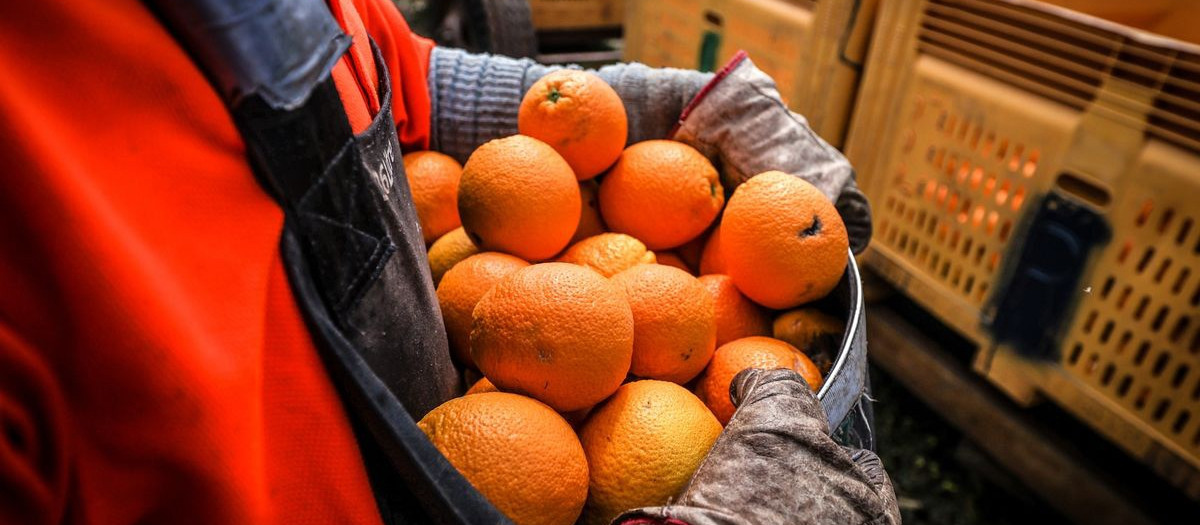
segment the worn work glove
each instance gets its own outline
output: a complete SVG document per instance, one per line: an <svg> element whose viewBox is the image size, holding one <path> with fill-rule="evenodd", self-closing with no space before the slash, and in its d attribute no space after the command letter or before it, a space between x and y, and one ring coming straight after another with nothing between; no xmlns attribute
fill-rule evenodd
<svg viewBox="0 0 1200 525"><path fill-rule="evenodd" d="M678 499L670 505L631 510L612 522L617 525L818 524L900 524L900 515L892 485L878 457L871 451L844 448L832 440L823 410L806 383L794 371L782 370L748 370L739 374L731 385L731 396L739 408Z"/></svg>
<svg viewBox="0 0 1200 525"><path fill-rule="evenodd" d="M723 183L728 191L751 176L771 169L795 174L814 184L834 202L847 225L852 249L857 253L866 247L871 235L870 208L855 183L853 169L840 153L817 136L802 117L788 110L769 76L757 69L741 52L717 75L667 68L652 68L636 63L606 66L594 71L616 90L625 106L629 124L628 143L668 137L690 144L706 155L723 174ZM522 96L535 81L557 68L542 66L530 60L467 53L460 50L436 48L432 52L429 81L433 111L432 147L463 161L482 142L517 133L517 115Z"/></svg>
<svg viewBox="0 0 1200 525"><path fill-rule="evenodd" d="M843 155L819 137L809 126L804 117L789 110L783 102L773 80L754 65L744 52L739 52L691 102L680 117L678 126L672 138L692 145L712 160L722 175L722 183L727 188L733 188L757 174L771 170L776 170L800 176L821 190L836 206L846 224L853 250L856 254L864 249L871 236L870 208L865 197L857 188L853 169Z"/></svg>

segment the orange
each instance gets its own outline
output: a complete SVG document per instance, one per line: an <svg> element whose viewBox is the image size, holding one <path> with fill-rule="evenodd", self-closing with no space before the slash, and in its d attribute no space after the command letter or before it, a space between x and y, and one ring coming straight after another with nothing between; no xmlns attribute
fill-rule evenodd
<svg viewBox="0 0 1200 525"><path fill-rule="evenodd" d="M831 367L840 345L845 327L841 320L811 307L807 307L789 311L779 315L773 322L772 335L802 350L826 374Z"/></svg>
<svg viewBox="0 0 1200 525"><path fill-rule="evenodd" d="M587 407L582 409L561 413L565 420L578 430L579 426L584 422L594 407Z"/></svg>
<svg viewBox="0 0 1200 525"><path fill-rule="evenodd" d="M592 406L577 410L561 413L562 417L574 428L585 420L592 410ZM463 395L469 395L488 392L499 392L500 390L486 378L481 378Z"/></svg>
<svg viewBox="0 0 1200 525"><path fill-rule="evenodd" d="M606 228L600 215L598 194L599 184L593 179L580 182L581 204L581 213L579 223L570 243L575 243L586 238L606 232Z"/></svg>
<svg viewBox="0 0 1200 525"><path fill-rule="evenodd" d="M427 245L445 234L461 225L457 205L457 194L463 167L454 159L447 155L432 151L418 151L403 155L403 163L422 234Z"/></svg>
<svg viewBox="0 0 1200 525"><path fill-rule="evenodd" d="M536 139L521 134L486 142L474 151L465 165L459 188L458 207L463 226L474 243L482 249L505 252L533 262L554 256L566 246L579 224L581 204L579 187L569 166L551 147Z"/></svg>
<svg viewBox="0 0 1200 525"><path fill-rule="evenodd" d="M471 241L464 229L460 227L449 232L433 243L428 252L428 257L431 270L431 276L435 285L439 284L445 273L460 261L479 252L479 248Z"/></svg>
<svg viewBox="0 0 1200 525"><path fill-rule="evenodd" d="M662 252L656 254L655 257L657 264L660 264L673 267L678 268L690 274L694 275L694 271L676 254L673 252Z"/></svg>
<svg viewBox="0 0 1200 525"><path fill-rule="evenodd" d="M724 204L724 191L713 166L700 152L685 144L667 140L651 140L635 144L626 149L600 184L600 207L603 218L610 230L629 234L641 240L652 250L663 250L682 245L703 232L712 222Z"/></svg>
<svg viewBox="0 0 1200 525"><path fill-rule="evenodd" d="M533 265L515 271L485 294L476 307L471 338L471 348L476 366L501 390L529 395L562 412L590 407L612 394L627 375L633 350L634 320L628 304L618 287L592 269L568 263L553 262Z"/></svg>
<svg viewBox="0 0 1200 525"><path fill-rule="evenodd" d="M586 524L607 524L621 512L638 507L664 505L682 490L722 431L721 425L700 400L681 386L664 381L642 380L623 385L610 399L596 408L579 433L590 469L588 498L582 522Z"/></svg>
<svg viewBox="0 0 1200 525"><path fill-rule="evenodd" d="M484 252L466 258L447 271L441 280L436 290L451 349L456 359L464 365L474 366L470 352L470 335L472 324L472 314L477 303L490 288L513 272L530 264L525 261L511 255L495 252Z"/></svg>
<svg viewBox="0 0 1200 525"><path fill-rule="evenodd" d="M484 378L482 374L476 369L468 367L463 367L462 372L463 384L468 385L474 385Z"/></svg>
<svg viewBox="0 0 1200 525"><path fill-rule="evenodd" d="M552 147L566 160L579 180L589 179L601 173L614 163L625 146L627 135L627 119L623 103L615 91L599 77L590 72L563 69L546 75L533 84L524 96L518 111L518 129L520 133L542 140Z"/></svg>
<svg viewBox="0 0 1200 525"><path fill-rule="evenodd" d="M729 277L725 275L715 274L701 276L698 280L703 284L713 298L717 331L716 343L718 346L737 339L752 336L771 336L771 321L768 311L748 299L738 291Z"/></svg>
<svg viewBox="0 0 1200 525"><path fill-rule="evenodd" d="M657 256L640 241L628 235L616 233L603 233L583 240L569 247L558 259L559 261L582 265L593 269L606 277L610 277L637 264L654 264Z"/></svg>
<svg viewBox="0 0 1200 525"><path fill-rule="evenodd" d="M720 227L721 251L728 273L739 289L752 300L770 308L785 309L818 299L829 293L841 279L848 261L848 241L846 228L834 205L816 187L797 177L776 171L770 171L752 177L736 189L725 211Z"/></svg>
<svg viewBox="0 0 1200 525"><path fill-rule="evenodd" d="M701 254L699 266L700 270L700 275L719 274L727 274L727 270L721 250L720 236L720 229L718 226L709 236Z"/></svg>
<svg viewBox="0 0 1200 525"><path fill-rule="evenodd" d="M688 266L696 271L700 269L701 258L703 249L711 233L705 232L684 244L678 247L674 250ZM710 231L716 232L716 228L710 228Z"/></svg>
<svg viewBox="0 0 1200 525"><path fill-rule="evenodd" d="M782 313L773 321L773 336L803 350L814 344L819 338L830 335L840 337L844 330L844 323L838 319L815 308L810 307L797 309Z"/></svg>
<svg viewBox="0 0 1200 525"><path fill-rule="evenodd" d="M822 383L821 375L814 364L800 351L785 342L767 337L756 336L739 339L725 344L718 348L705 372L696 384L696 393L723 425L728 423L735 411L731 398L730 386L735 376L741 371L751 368L768 369L790 369L796 371L807 381L814 392L818 391Z"/></svg>
<svg viewBox="0 0 1200 525"><path fill-rule="evenodd" d="M500 392L486 377L479 380L467 390L467 392L463 395L470 395L491 392Z"/></svg>
<svg viewBox="0 0 1200 525"><path fill-rule="evenodd" d="M717 327L712 296L695 277L677 268L654 264L636 265L610 278L625 294L632 312L634 324L633 353L631 371L635 376L664 380L682 384L696 377L705 367L715 349Z"/></svg>
<svg viewBox="0 0 1200 525"><path fill-rule="evenodd" d="M498 509L518 524L543 525L570 525L577 519L586 500L589 477L587 459L572 427L558 414L544 404L520 395L498 392L486 392L452 399L437 407L418 422L418 426L453 466Z"/></svg>

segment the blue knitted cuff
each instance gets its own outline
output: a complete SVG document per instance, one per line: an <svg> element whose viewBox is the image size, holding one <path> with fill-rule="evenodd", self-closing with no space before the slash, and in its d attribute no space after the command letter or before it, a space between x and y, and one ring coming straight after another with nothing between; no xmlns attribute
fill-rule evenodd
<svg viewBox="0 0 1200 525"><path fill-rule="evenodd" d="M456 49L435 47L431 55L429 79L432 111L432 126L431 147L464 162L475 148L489 140L517 133L517 115L521 99L528 87L551 70L529 59L516 59L485 54L472 54Z"/></svg>

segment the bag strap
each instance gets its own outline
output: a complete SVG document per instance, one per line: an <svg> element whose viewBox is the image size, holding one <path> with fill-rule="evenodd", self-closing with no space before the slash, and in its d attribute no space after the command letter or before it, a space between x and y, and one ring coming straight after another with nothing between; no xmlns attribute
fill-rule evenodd
<svg viewBox="0 0 1200 525"><path fill-rule="evenodd" d="M196 0L188 2L145 0L189 53L223 98L245 142L249 160L260 183L284 209L286 220L280 248L293 292L327 370L348 413L380 512L385 523L510 523L438 452L378 373L342 331L313 277L297 220L298 201L355 138L329 72L351 43L322 0ZM380 79L380 90L390 96L390 83L385 73Z"/></svg>

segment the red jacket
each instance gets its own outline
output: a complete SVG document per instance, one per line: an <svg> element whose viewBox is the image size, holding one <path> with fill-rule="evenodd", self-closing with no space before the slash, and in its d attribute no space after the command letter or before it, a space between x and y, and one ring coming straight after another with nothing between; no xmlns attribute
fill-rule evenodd
<svg viewBox="0 0 1200 525"><path fill-rule="evenodd" d="M241 139L219 97L178 44L138 0L0 2L0 330L0 523L378 523L379 517L346 415L321 365L288 286L278 250L283 214L252 176ZM413 36L390 0L333 0L331 9L356 44L333 72L354 129L361 130L378 106L366 33L374 36L389 67L396 95L395 116L402 145L409 150L428 146L430 108L425 79L431 43Z"/></svg>

